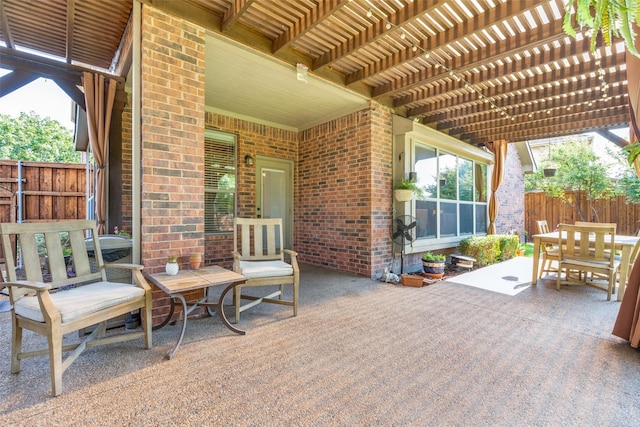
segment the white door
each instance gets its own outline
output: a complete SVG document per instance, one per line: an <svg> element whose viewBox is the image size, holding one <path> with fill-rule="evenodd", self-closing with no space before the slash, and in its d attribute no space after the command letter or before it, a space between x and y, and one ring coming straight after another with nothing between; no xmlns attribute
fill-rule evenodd
<svg viewBox="0 0 640 427"><path fill-rule="evenodd" d="M256 160L257 188L256 197L257 195L256 205L257 209L256 216L259 218L282 218L283 225L284 247L289 249L293 249L293 163L289 161L265 157L257 156Z"/></svg>

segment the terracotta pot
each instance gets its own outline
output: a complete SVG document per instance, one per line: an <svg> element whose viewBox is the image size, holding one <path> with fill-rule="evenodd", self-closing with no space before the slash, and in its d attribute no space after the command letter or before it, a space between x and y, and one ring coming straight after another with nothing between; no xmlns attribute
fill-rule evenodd
<svg viewBox="0 0 640 427"><path fill-rule="evenodd" d="M200 253L191 253L190 256L190 267L192 270L196 270L200 268L202 260L202 254Z"/></svg>

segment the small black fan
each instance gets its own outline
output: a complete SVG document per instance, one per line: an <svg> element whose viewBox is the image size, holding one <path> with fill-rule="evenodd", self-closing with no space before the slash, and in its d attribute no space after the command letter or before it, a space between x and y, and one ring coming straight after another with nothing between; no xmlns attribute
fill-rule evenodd
<svg viewBox="0 0 640 427"><path fill-rule="evenodd" d="M412 243L416 237L415 231L417 224L414 217L407 215L394 218L394 231L392 236L394 243L400 245L401 249L400 253L401 255L401 275L403 271L404 257L403 258L406 242Z"/></svg>

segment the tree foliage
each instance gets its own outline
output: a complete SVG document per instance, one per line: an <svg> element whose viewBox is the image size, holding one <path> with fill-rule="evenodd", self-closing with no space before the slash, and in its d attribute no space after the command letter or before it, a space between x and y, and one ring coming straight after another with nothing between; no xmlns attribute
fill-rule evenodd
<svg viewBox="0 0 640 427"><path fill-rule="evenodd" d="M543 190L550 196L561 199L568 205L576 210L581 220L598 220L598 212L594 210L588 213L582 212L581 207L582 197L589 201L612 199L619 194L619 188L608 173L611 166L603 162L601 158L592 151L589 145L575 141L571 141L554 147L548 160L543 161L536 174L525 176L525 191ZM543 168L553 167L558 169L554 177L544 177ZM566 192L574 192L576 199L567 196Z"/></svg>
<svg viewBox="0 0 640 427"><path fill-rule="evenodd" d="M22 112L17 118L6 115L0 115L0 159L9 160L35 161L65 163L79 163L81 159L80 153L75 151L72 131L64 127L57 121L47 117L43 118L34 112L26 113Z"/></svg>
<svg viewBox="0 0 640 427"><path fill-rule="evenodd" d="M563 28L565 33L575 38L576 34L572 22L572 13L575 12L575 19L581 28L585 27L593 30L590 49L595 52L598 33L601 33L606 46L610 46L616 38L622 38L629 52L640 58L640 54L636 49L634 43L636 35L634 31L634 23L640 23L640 1L636 0L567 0L565 4L565 12Z"/></svg>

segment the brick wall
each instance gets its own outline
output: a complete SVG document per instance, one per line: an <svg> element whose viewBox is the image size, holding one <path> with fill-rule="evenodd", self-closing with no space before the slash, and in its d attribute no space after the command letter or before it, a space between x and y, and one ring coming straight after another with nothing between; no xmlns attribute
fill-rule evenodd
<svg viewBox="0 0 640 427"><path fill-rule="evenodd" d="M143 5L142 13L141 92L142 177L141 200L141 253L146 272L154 273L162 270L169 255L176 255L182 268L186 268L189 262L189 254L194 251L202 252L204 248L204 144L205 32L201 27L171 16L154 8ZM154 293L154 317L162 314L168 310L168 297L156 289ZM194 297L187 295L187 300Z"/></svg>
<svg viewBox="0 0 640 427"><path fill-rule="evenodd" d="M296 239L300 260L365 276L373 276L374 270L384 267L372 265L390 256L389 234L391 195L391 114L377 107L360 111L301 132L299 147L299 195L296 200Z"/></svg>
<svg viewBox="0 0 640 427"><path fill-rule="evenodd" d="M495 225L497 233L506 233L511 230L517 230L524 242L524 171L517 150L513 144L509 144L507 154L505 165L505 171L503 181L497 192L498 202L498 214Z"/></svg>
<svg viewBox="0 0 640 427"><path fill-rule="evenodd" d="M237 134L238 142L237 162L238 204L237 216L242 217L256 217L256 171L255 166L245 166L244 159L247 154L253 157L261 156L294 161L294 182L298 181L296 177L296 164L298 145L296 132L281 129L221 115L216 113L205 112L205 124L206 128ZM233 234L206 235L205 263L232 268ZM296 192L294 184L294 201ZM294 212L296 207L294 202Z"/></svg>

